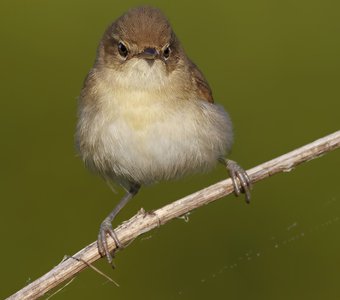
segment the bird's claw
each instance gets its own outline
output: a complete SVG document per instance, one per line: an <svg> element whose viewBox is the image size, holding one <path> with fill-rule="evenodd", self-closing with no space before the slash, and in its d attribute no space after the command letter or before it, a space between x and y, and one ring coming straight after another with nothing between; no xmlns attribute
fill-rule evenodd
<svg viewBox="0 0 340 300"><path fill-rule="evenodd" d="M123 247L112 227L112 225L110 221L105 219L102 223L99 231L97 243L98 245L98 250L101 256L106 256L109 263L112 264L113 259L113 255L110 252L108 247L107 238L107 234L113 239L116 245L116 250L117 248L121 248Z"/></svg>
<svg viewBox="0 0 340 300"><path fill-rule="evenodd" d="M225 162L226 168L227 168L233 183L234 191L235 195L238 196L242 193L246 194L245 195L245 199L247 203L250 203L251 196L250 191L252 187L250 179L248 175L245 170L241 167L234 161L230 160L226 160Z"/></svg>

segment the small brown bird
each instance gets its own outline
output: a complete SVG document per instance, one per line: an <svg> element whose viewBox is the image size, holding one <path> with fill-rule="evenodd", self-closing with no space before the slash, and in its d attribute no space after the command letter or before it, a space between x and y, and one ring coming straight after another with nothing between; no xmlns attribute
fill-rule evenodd
<svg viewBox="0 0 340 300"><path fill-rule="evenodd" d="M138 7L130 10L119 18L107 28L98 48L96 60L85 81L79 100L79 112L76 136L78 150L87 167L99 174L107 181L119 183L127 192L116 207L101 224L98 239L98 248L101 255L106 255L110 263L112 258L107 245L107 234L114 240L118 248L121 245L112 227L112 221L122 208L139 190L140 186L180 177L191 173L209 170L219 161L227 167L233 181L235 193L246 192L246 202L250 200L250 182L246 172L233 161L225 159L225 155L230 151L233 140L232 126L229 116L222 107L214 103L211 90L204 76L194 63L188 58L165 16L157 8L147 7Z"/></svg>

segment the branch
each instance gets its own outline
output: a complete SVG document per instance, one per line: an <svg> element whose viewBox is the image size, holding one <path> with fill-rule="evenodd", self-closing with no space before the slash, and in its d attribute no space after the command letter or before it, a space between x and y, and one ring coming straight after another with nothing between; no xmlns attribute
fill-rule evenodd
<svg viewBox="0 0 340 300"><path fill-rule="evenodd" d="M133 217L119 226L115 231L120 241L126 245L142 234L162 225L175 218L182 216L186 214L194 209L226 196L233 192L233 188L231 179L226 179L176 201L150 213L146 212L142 209ZM6 299L35 299L43 295L53 288L65 281L71 278L86 268L92 263L100 258L97 248L96 242L93 242L72 256L76 259L70 258L62 262L47 273ZM257 166L247 171L252 183L256 182L280 172L289 172L298 165L304 162L311 160L340 147L340 130L336 132L288 153ZM110 238L108 241L110 250L115 250L115 244Z"/></svg>

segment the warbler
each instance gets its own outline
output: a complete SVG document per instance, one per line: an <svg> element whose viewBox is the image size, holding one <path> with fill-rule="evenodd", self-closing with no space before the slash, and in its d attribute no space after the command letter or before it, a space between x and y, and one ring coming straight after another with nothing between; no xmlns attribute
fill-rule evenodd
<svg viewBox="0 0 340 300"><path fill-rule="evenodd" d="M223 163L228 169L234 184L234 193L246 192L246 201L250 201L250 181L245 171L235 162L225 158L230 151L233 141L233 131L230 117L223 107L214 103L211 88L200 70L186 55L168 20L159 9L151 7L138 7L130 10L121 16L107 28L99 44L96 60L85 81L79 99L78 120L76 132L76 144L81 157L87 167L100 175L107 181L117 183L126 190L126 194L115 208L102 222L98 237L98 251L112 263L112 258L107 242L108 235L115 240L117 247L122 247L112 227L112 221L118 213L131 198L136 195L141 186L181 177L188 174L210 170L219 162ZM211 46L202 38L202 46L209 50Z"/></svg>

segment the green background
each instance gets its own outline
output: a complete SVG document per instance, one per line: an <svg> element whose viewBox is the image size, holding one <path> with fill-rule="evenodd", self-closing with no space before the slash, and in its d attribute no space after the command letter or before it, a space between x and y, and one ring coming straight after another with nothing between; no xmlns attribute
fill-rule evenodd
<svg viewBox="0 0 340 300"><path fill-rule="evenodd" d="M141 1L74 1L0 0L0 80L1 84L0 134L1 138L0 197L1 276L0 298L4 298L43 274L60 262L65 254L70 255L96 239L99 224L123 194L120 188L114 193L98 178L85 169L74 148L74 132L76 120L76 102L85 76L93 63L98 42L107 25L129 8L138 5ZM86 270L53 299L340 299L340 186L339 181L340 151L336 150L317 160L300 166L294 172L277 175L255 185L252 205L246 205L243 198L231 196L194 211L190 216L190 221L176 220L139 238L115 258L116 270L112 271L104 259L94 264L121 284L119 289L91 270ZM245 167L249 168L337 130L340 126L340 33L339 2L335 0L301 1L248 0L238 1L196 1L148 1L166 13L188 54L199 66L212 86L216 102L225 106L233 119L235 130L235 143L231 157ZM121 213L116 224L132 216L141 206L147 210L156 209L174 200L225 178L226 172L221 165L212 172L145 188Z"/></svg>

